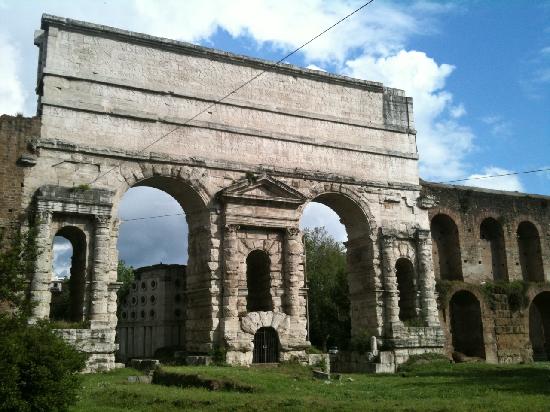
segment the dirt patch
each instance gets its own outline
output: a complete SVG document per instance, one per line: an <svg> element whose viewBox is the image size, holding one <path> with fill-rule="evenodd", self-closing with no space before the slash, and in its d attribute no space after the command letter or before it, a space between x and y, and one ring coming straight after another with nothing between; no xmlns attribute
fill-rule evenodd
<svg viewBox="0 0 550 412"><path fill-rule="evenodd" d="M225 379L203 377L197 374L189 374L172 372L168 372L158 368L154 373L152 383L167 386L192 387L204 388L213 391L231 391L251 393L255 391L255 388L249 385Z"/></svg>

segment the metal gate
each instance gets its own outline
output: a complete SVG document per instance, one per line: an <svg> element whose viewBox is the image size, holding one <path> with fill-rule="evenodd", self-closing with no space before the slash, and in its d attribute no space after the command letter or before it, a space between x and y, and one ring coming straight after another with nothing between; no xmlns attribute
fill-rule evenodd
<svg viewBox="0 0 550 412"><path fill-rule="evenodd" d="M277 363L279 360L279 342L277 333L272 327L263 327L258 330L254 336L254 340L253 363Z"/></svg>

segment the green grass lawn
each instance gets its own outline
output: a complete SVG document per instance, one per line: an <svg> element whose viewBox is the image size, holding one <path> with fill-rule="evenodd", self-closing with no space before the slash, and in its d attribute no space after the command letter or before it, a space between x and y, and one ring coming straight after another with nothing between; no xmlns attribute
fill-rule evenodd
<svg viewBox="0 0 550 412"><path fill-rule="evenodd" d="M101 374L84 375L83 387L78 404L72 410L79 411L99 411L103 412L124 410L141 411L207 410L222 411L242 410L261 411L283 410L298 411L316 410L437 411L477 411L481 410L510 411L550 411L550 362L524 365L453 364L436 362L409 368L406 372L388 375L344 374L340 382L334 381L330 383L313 379L309 369L294 365L286 365L275 368L197 367L167 367L166 370L198 374L207 377L231 380L254 387L254 393L227 392L215 392L204 389L168 387L127 382L127 377L138 373L129 368Z"/></svg>

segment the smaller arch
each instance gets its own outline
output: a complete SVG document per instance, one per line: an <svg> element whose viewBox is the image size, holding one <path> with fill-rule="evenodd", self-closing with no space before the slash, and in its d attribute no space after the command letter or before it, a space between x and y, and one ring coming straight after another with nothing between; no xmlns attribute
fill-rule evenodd
<svg viewBox="0 0 550 412"><path fill-rule="evenodd" d="M533 361L546 361L550 359L550 291L543 291L535 296L530 305L529 310L529 336L533 352Z"/></svg>
<svg viewBox="0 0 550 412"><path fill-rule="evenodd" d="M526 281L539 282L544 281L544 273L540 240L539 231L533 223L528 221L523 221L518 226L517 233L517 237L519 257L523 279Z"/></svg>
<svg viewBox="0 0 550 412"><path fill-rule="evenodd" d="M498 221L490 217L484 219L480 226L481 257L481 261L484 266L483 268L485 273L490 273L492 278L496 281L508 281L508 276L504 236L502 226Z"/></svg>
<svg viewBox="0 0 550 412"><path fill-rule="evenodd" d="M64 226L56 232L54 237L61 237L67 239L70 243L72 247L72 252L70 274L68 281L64 282L60 296L52 296L50 308L50 319L59 320L73 322L83 321L85 305L86 276L87 268L86 262L87 258L87 242L85 233L80 229L74 226Z"/></svg>
<svg viewBox="0 0 550 412"><path fill-rule="evenodd" d="M399 295L399 319L405 322L417 318L416 305L415 276L414 266L411 261L406 258L399 258L396 262L395 266Z"/></svg>
<svg viewBox="0 0 550 412"><path fill-rule="evenodd" d="M454 293L449 303L452 341L454 351L462 353L468 356L477 357L485 359L485 350L483 334L483 328L480 302L474 294L465 290L461 290Z"/></svg>
<svg viewBox="0 0 550 412"><path fill-rule="evenodd" d="M265 251L256 249L249 253L246 260L246 273L248 294L247 299L247 312L264 311L271 311L273 308L271 293L271 281L270 270L271 262L269 256Z"/></svg>
<svg viewBox="0 0 550 412"><path fill-rule="evenodd" d="M253 344L253 363L275 363L279 362L280 344L277 332L273 327L260 327L254 335Z"/></svg>
<svg viewBox="0 0 550 412"><path fill-rule="evenodd" d="M435 276L441 279L463 281L461 254L458 227L452 218L445 214L436 214L431 221L432 250Z"/></svg>

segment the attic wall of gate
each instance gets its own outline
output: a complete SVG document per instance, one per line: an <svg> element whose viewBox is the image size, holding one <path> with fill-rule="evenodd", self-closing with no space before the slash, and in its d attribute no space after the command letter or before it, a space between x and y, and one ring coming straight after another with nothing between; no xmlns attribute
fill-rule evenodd
<svg viewBox="0 0 550 412"><path fill-rule="evenodd" d="M447 262L451 262L452 270L441 271L436 266L435 275L438 283L440 316L447 338L447 351L453 352L449 302L457 292L467 291L475 294L481 305L481 315L486 359L494 363L525 362L533 360L533 342L530 336L530 321L533 311L533 299L540 295L537 302L547 300L549 295L541 293L547 290L550 273L550 197L544 196L423 182L420 202L428 208L432 227L432 236L440 249L434 247L433 255L434 261L446 256ZM438 225L442 216L450 223L444 228ZM550 342L550 329L547 333Z"/></svg>
<svg viewBox="0 0 550 412"><path fill-rule="evenodd" d="M86 348L99 361L90 368L111 368L114 364L114 331L117 323L116 280L118 221L116 217L122 196L131 186L148 185L170 192L185 210L190 230L186 290L185 347L189 354L206 354L219 347L226 349L229 363L250 364L254 333L261 327L273 327L279 335L281 360L304 357L308 346L306 310L307 287L299 222L304 205L319 198L350 205L338 211L354 230L348 244L348 262L353 272L350 282L352 335L366 332L376 335L388 350L399 350L404 360L409 352L440 350L444 340L437 319L428 212L416 203L420 192L412 101L401 91L370 82L238 56L189 44L46 15L34 41L39 48L38 88L41 129L36 144L36 164L25 169L21 208L38 217L39 235L44 248L50 248L54 226L71 221L89 222L89 292L87 296L89 332L63 332L71 337L102 332L107 346L90 344ZM255 250L269 255L269 310L247 312L246 257ZM415 293L412 324L399 319L400 296L396 266L397 259L409 259ZM45 317L48 299L44 275L52 266L46 255L40 256L30 293L38 303L35 318ZM261 71L260 78L190 122L190 117Z"/></svg>

